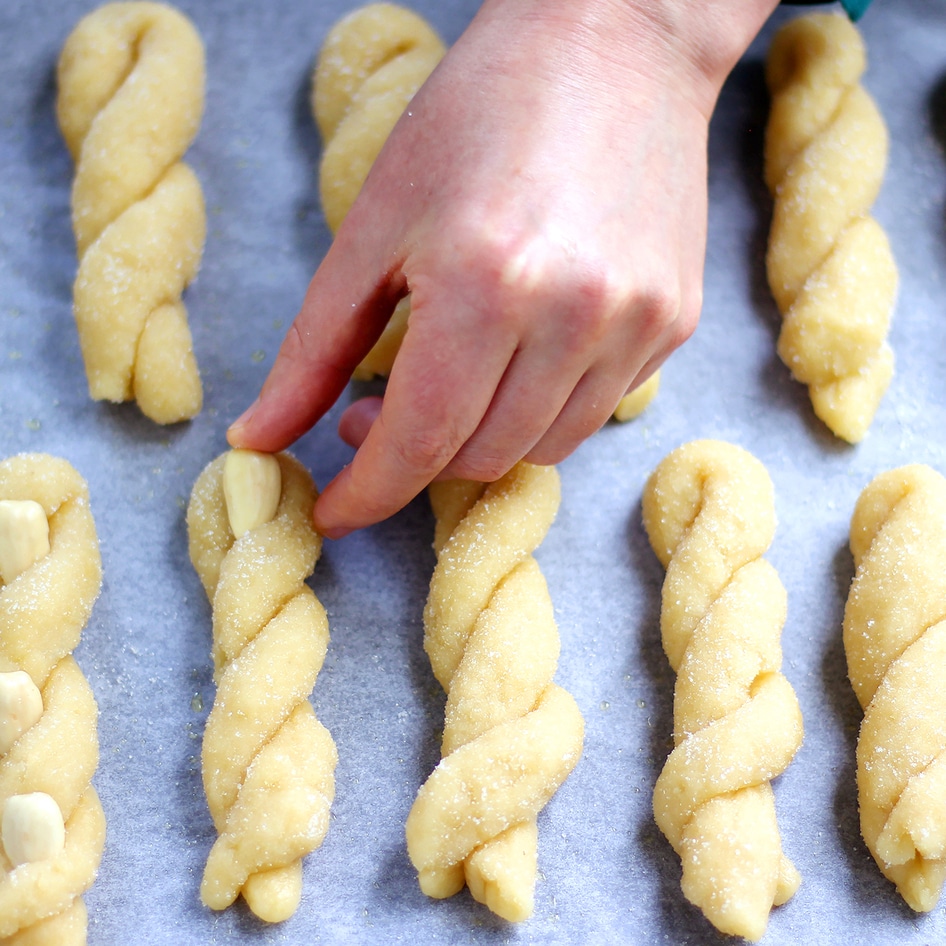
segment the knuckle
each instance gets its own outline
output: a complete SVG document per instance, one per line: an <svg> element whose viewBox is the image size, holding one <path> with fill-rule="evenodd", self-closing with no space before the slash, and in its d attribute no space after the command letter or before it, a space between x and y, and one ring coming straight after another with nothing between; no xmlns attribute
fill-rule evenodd
<svg viewBox="0 0 946 946"><path fill-rule="evenodd" d="M473 480L479 482L493 482L501 478L512 466L514 461L505 457L481 453L477 451L463 449L454 457L449 466L450 474L458 478Z"/></svg>
<svg viewBox="0 0 946 946"><path fill-rule="evenodd" d="M566 290L559 298L568 313L565 343L571 351L599 349L614 337L614 332L632 331L636 344L651 347L675 332L690 334L695 327L695 318L685 322L680 321L684 308L677 278L664 272L652 272L645 278L634 272L616 272L614 268L601 264L584 266L573 275Z"/></svg>
<svg viewBox="0 0 946 946"><path fill-rule="evenodd" d="M456 451L455 437L452 432L429 428L411 430L403 437L391 440L390 447L397 467L406 470L420 470L429 472L433 475L443 469L451 459Z"/></svg>
<svg viewBox="0 0 946 946"><path fill-rule="evenodd" d="M623 307L621 294L617 280L604 267L585 265L573 277L562 299L569 314L570 340L575 348L596 345L605 339Z"/></svg>
<svg viewBox="0 0 946 946"><path fill-rule="evenodd" d="M580 440L574 443L558 441L550 442L544 440L531 449L524 459L528 462L541 466L550 466L559 464L567 458L576 448Z"/></svg>
<svg viewBox="0 0 946 946"><path fill-rule="evenodd" d="M661 279L649 282L643 289L639 290L635 302L639 333L648 343L653 343L672 332L679 319L681 311L681 296L676 279Z"/></svg>

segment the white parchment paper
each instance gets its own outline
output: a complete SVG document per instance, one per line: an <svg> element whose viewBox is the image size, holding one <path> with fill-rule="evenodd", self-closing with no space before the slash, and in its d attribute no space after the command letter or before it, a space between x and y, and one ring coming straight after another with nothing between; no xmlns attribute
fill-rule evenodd
<svg viewBox="0 0 946 946"><path fill-rule="evenodd" d="M946 936L946 900L927 916L914 915L878 871L860 838L853 775L859 708L848 684L839 628L852 572L846 532L856 496L877 472L908 462L927 462L946 473L946 5L940 0L877 0L861 23L871 57L867 83L892 131L889 171L874 213L890 234L902 277L892 337L897 374L866 440L856 448L839 443L813 418L806 389L792 381L773 351L779 320L765 284L762 260L771 206L761 179L761 146L767 107L761 64L773 27L798 11L781 9L729 79L713 122L710 145L710 218L704 313L695 337L666 365L659 397L635 423L605 428L562 465L563 501L557 522L537 555L554 598L563 642L558 681L574 694L587 720L585 757L540 818L540 868L535 917L510 927L463 893L443 903L422 896L406 854L403 825L416 791L437 760L443 700L423 654L421 615L432 564L432 519L423 497L390 521L328 546L311 583L330 613L333 640L312 701L338 744L337 794L328 838L306 862L304 901L291 921L268 928L240 905L215 915L198 903L199 879L214 835L200 783L199 742L212 698L209 606L187 558L184 507L199 470L224 448L224 429L255 395L329 240L315 192L319 142L307 105L312 60L331 24L355 5L341 0L181 0L207 44L208 86L205 120L188 158L204 185L210 224L203 268L186 296L205 388L205 408L193 422L162 430L133 408L89 401L70 305L75 256L68 206L72 167L54 119L56 56L77 19L95 5L84 0L2 0L0 24L0 455L39 449L68 458L89 481L104 563L104 586L77 654L100 706L101 763L95 778L108 818L108 843L97 882L87 896L92 945L140 943L713 943L725 941L680 894L678 860L651 820L651 789L669 749L673 676L660 648L658 622L661 573L640 524L640 494L647 475L668 451L694 437L718 437L744 445L765 463L775 483L780 527L769 555L789 592L784 669L799 696L807 730L804 746L775 789L784 845L804 877L795 899L773 911L765 943L936 943ZM337 410L297 444L295 452L324 484L351 455L334 434ZM414 5L451 42L474 14L477 0L418 0Z"/></svg>

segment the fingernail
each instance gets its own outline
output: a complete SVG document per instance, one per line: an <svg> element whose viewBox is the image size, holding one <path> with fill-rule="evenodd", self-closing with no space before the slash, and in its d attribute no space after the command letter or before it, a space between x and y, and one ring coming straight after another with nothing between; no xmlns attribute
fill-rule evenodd
<svg viewBox="0 0 946 946"><path fill-rule="evenodd" d="M341 526L323 523L319 515L318 502L313 512L313 520L316 531L324 537L335 540L340 539L349 534L353 530L349 528Z"/></svg>
<svg viewBox="0 0 946 946"><path fill-rule="evenodd" d="M235 437L238 437L249 421L256 410L260 402L259 396L254 401L229 427L227 431L227 437L229 442L233 443Z"/></svg>
<svg viewBox="0 0 946 946"><path fill-rule="evenodd" d="M329 539L336 540L343 538L351 533L352 530L344 528L321 528L316 525L316 530L324 537Z"/></svg>

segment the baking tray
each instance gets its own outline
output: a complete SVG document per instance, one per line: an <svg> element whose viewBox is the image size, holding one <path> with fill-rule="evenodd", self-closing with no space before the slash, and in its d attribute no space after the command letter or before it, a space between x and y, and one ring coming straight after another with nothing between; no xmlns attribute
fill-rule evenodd
<svg viewBox="0 0 946 946"><path fill-rule="evenodd" d="M432 517L423 496L385 523L327 545L311 584L329 611L333 639L312 702L338 744L337 790L329 835L306 863L302 906L286 924L266 927L239 904L217 915L199 905L198 884L214 834L200 785L199 742L212 699L209 606L188 560L183 510L200 468L224 448L226 425L254 398L330 239L317 200L318 136L308 111L309 73L326 32L354 3L181 1L207 44L208 84L204 124L187 158L204 185L210 225L202 270L186 297L205 388L205 410L190 423L160 429L129 406L90 402L70 308L75 256L68 206L72 167L54 118L56 57L73 24L95 4L73 0L5 0L0 13L0 381L0 454L42 450L68 458L88 480L104 563L104 586L76 655L100 703L101 762L95 779L108 819L107 845L97 882L87 895L92 945L128 943L712 943L726 941L679 892L679 861L651 820L651 790L670 745L673 677L659 644L658 619L662 572L641 529L640 498L645 478L667 452L693 437L719 437L745 446L763 461L774 479L780 525L769 556L789 591L783 669L797 692L807 727L804 745L775 788L784 846L804 877L793 901L773 911L765 943L834 942L934 943L946 937L945 905L915 916L880 874L860 838L853 775L859 709L847 679L839 627L853 567L847 548L847 526L858 493L877 472L908 462L926 462L946 473L946 5L925 0L877 0L861 22L871 61L865 81L891 127L890 168L874 213L889 233L902 280L891 336L898 371L867 438L855 448L835 440L813 417L806 389L792 380L773 352L779 320L765 284L763 258L771 205L760 176L766 106L762 60L774 28L798 11L781 8L729 78L712 124L709 146L710 213L704 312L697 333L666 365L658 398L637 422L607 426L560 466L564 494L558 519L537 554L554 599L563 645L557 680L575 696L587 723L584 757L540 818L540 868L534 918L516 927L499 920L464 893L441 903L422 896L406 854L403 825L417 789L437 761L443 701L422 649L422 611L432 565ZM294 451L324 484L351 456L334 431L339 405ZM419 0L414 5L450 43L475 13L476 0Z"/></svg>

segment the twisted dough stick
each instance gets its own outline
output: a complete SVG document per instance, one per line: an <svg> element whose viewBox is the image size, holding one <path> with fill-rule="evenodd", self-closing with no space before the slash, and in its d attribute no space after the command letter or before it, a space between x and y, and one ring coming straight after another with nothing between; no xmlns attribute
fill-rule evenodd
<svg viewBox="0 0 946 946"><path fill-rule="evenodd" d="M914 911L930 911L937 903L946 875L946 691L941 682L946 661L946 479L928 467L913 464L877 476L861 494L852 517L850 543L856 568L844 615L844 642L850 679L865 713L857 745L857 779L862 835L877 863Z"/></svg>
<svg viewBox="0 0 946 946"><path fill-rule="evenodd" d="M643 495L643 521L655 553L667 570L662 592L661 629L664 649L677 676L674 697L674 747L654 788L655 821L683 860L682 891L721 931L755 940L763 934L772 905L784 903L794 894L801 878L782 852L770 780L785 770L802 741L802 721L795 693L779 670L781 663L780 635L786 611L785 591L773 567L761 557L770 544L775 530L773 488L764 467L743 449L717 441L694 441L670 453L650 477Z"/></svg>
<svg viewBox="0 0 946 946"><path fill-rule="evenodd" d="M179 160L197 133L203 107L204 61L202 43L190 22L174 9L154 2L109 3L83 18L65 43L59 62L57 111L60 128L77 167L72 190L72 217L80 263L74 286L74 309L91 397L123 402L134 398L145 415L163 425L196 416L202 405L202 390L181 293L198 271L205 237L206 223L201 187L191 169Z"/></svg>
<svg viewBox="0 0 946 946"><path fill-rule="evenodd" d="M316 491L304 467L286 454L277 456L283 486L274 518L235 539L230 527L222 480L226 453L208 465L195 483L187 514L191 559L213 606L213 647L217 693L205 730L202 755L205 793L219 836L208 857L201 889L202 902L213 909L225 909L241 892L253 912L266 921L277 922L292 916L301 898L302 857L319 847L328 828L337 754L331 735L316 718L308 699L329 644L325 610L304 582L312 572L321 549L321 539L310 523Z"/></svg>
<svg viewBox="0 0 946 946"><path fill-rule="evenodd" d="M334 235L359 193L371 167L405 108L446 52L443 43L419 15L390 3L375 3L356 10L335 24L321 48L313 77L312 110L324 143L320 172L320 194L326 222ZM409 298L401 299L379 340L354 372L353 377L364 380L389 374L405 332L410 310Z"/></svg>
<svg viewBox="0 0 946 946"><path fill-rule="evenodd" d="M493 485L456 481L432 484L429 491L437 520L435 547L438 557L425 610L425 645L435 676L448 694L441 761L419 792L406 824L408 851L425 894L440 898L454 895L466 883L474 897L506 920L520 921L532 914L536 868L537 831L535 819L578 761L583 743L583 719L571 695L552 682L559 654L559 639L546 583L532 553L545 535L559 506L559 483L556 469L520 463Z"/></svg>
<svg viewBox="0 0 946 946"><path fill-rule="evenodd" d="M778 345L779 355L797 380L808 384L815 413L838 436L854 444L865 435L893 374L893 354L886 340L897 288L897 271L885 233L868 212L881 186L887 151L887 129L872 99L858 82L867 62L859 31L842 15L815 14L794 20L781 29L772 43L765 72L773 103L765 141L765 178L775 202L767 259L768 282L784 319Z"/></svg>
<svg viewBox="0 0 946 946"><path fill-rule="evenodd" d="M92 884L102 855L106 824L100 801L90 781L98 763L97 708L89 685L72 656L102 583L98 544L85 482L66 461L42 454L22 454L0 462L0 499L39 502L48 518L50 551L6 585L0 584L0 672L25 671L42 693L43 710L39 720L24 732L0 758L0 809L11 796L44 791L59 805L65 822L65 847L53 858L12 867L0 848L0 942L64 946L86 943L87 913L81 894Z"/></svg>

